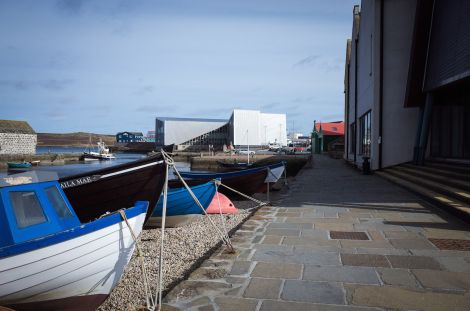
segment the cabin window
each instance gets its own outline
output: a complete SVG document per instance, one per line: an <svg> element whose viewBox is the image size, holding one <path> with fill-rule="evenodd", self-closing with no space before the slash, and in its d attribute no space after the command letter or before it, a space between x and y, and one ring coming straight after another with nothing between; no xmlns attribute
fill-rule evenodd
<svg viewBox="0 0 470 311"><path fill-rule="evenodd" d="M9 193L18 228L23 228L37 224L41 223L46 222L46 218L42 207L35 192L33 191L12 191Z"/></svg>
<svg viewBox="0 0 470 311"><path fill-rule="evenodd" d="M49 187L45 189L45 191L47 196L57 214L59 218L69 218L73 217L73 216L66 203L56 187Z"/></svg>

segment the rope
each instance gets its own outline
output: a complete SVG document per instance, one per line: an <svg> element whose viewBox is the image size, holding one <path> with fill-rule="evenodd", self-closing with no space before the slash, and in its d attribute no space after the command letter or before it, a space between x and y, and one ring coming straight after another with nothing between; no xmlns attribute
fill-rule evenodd
<svg viewBox="0 0 470 311"><path fill-rule="evenodd" d="M225 222L225 218L223 217L222 210L219 197L218 186L216 182L215 184L216 189L216 193L218 204L220 217L223 227L224 231L226 234L226 238L229 239L228 233Z"/></svg>
<svg viewBox="0 0 470 311"><path fill-rule="evenodd" d="M245 198L255 202L259 204L260 206L265 205L269 204L268 203L258 200L252 197L238 191L224 184L219 180L215 180L215 182L233 192Z"/></svg>
<svg viewBox="0 0 470 311"><path fill-rule="evenodd" d="M141 265L141 269L142 273L145 292L146 301L146 305L148 309L154 304L153 296L149 295L150 289L149 282L147 277L147 273L145 267L145 263L140 246L140 245L134 232L128 221L127 217L123 209L118 211L125 222L130 232L136 246L137 252L137 257L139 258Z"/></svg>
<svg viewBox="0 0 470 311"><path fill-rule="evenodd" d="M166 219L167 202L168 190L168 175L169 167L174 166L174 161L170 157L166 156L162 149L162 155L164 155L164 159L166 164L166 168L165 179L163 190L163 203L162 216L161 231L160 254L159 259L158 282L158 287L156 288L157 292L155 294L155 300L158 305L158 310L160 311L162 307L163 278L164 253L164 239ZM155 310L155 304L152 309Z"/></svg>
<svg viewBox="0 0 470 311"><path fill-rule="evenodd" d="M204 208L198 199L194 194L191 188L187 185L186 181L182 177L174 164L173 160L163 151L162 152L163 156L164 154L165 159L169 158L172 164L171 166L175 173L181 181L195 202L200 208L207 217L207 218L211 224L216 230L221 237L222 241L223 240L227 247L229 252L234 252L234 249L232 244L229 238L225 237L229 235L228 234L224 234L217 226L209 216Z"/></svg>

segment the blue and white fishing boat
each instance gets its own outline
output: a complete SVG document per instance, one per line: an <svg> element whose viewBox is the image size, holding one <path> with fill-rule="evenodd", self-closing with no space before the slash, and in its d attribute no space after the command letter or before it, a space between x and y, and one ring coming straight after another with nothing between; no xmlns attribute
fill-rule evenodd
<svg viewBox="0 0 470 311"><path fill-rule="evenodd" d="M145 201L136 202L134 207L104 215L99 219L85 223L81 223L60 186L54 173L34 171L0 178L0 305L17 310L94 310L103 302L119 281L132 255L135 245L130 229L138 236L141 232L149 203Z"/></svg>
<svg viewBox="0 0 470 311"><path fill-rule="evenodd" d="M180 172L182 177L192 179L187 182L194 185L196 180L205 181L216 179L220 179L222 183L246 195L251 195L255 193L265 191L265 187L264 183L275 183L281 177L285 167L285 162L281 162L265 166L261 166L230 172L211 172L207 173L197 172ZM238 199L241 198L233 193L234 192L228 190L224 187L220 187L219 191L232 199Z"/></svg>
<svg viewBox="0 0 470 311"><path fill-rule="evenodd" d="M177 227L194 220L196 218L200 217L204 213L194 200L187 189L184 187L180 187L168 190L167 201L166 226L171 227ZM203 184L191 187L191 189L205 210L209 206L216 192L216 188L214 180ZM161 226L161 219L163 208L163 196L162 194L152 215L147 221L146 226L153 227L157 227ZM179 184L177 181L175 184Z"/></svg>

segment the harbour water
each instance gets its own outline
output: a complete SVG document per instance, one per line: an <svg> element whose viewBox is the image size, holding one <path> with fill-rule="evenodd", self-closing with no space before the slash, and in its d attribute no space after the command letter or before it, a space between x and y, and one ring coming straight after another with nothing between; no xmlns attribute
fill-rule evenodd
<svg viewBox="0 0 470 311"><path fill-rule="evenodd" d="M42 165L36 166L26 169L12 169L0 171L0 177L3 176L22 172L28 170L52 171L57 173L59 177L74 175L84 172L93 171L102 168L116 165L133 161L144 158L147 155L136 153L115 153L115 159L103 161L82 161L61 165ZM38 154L53 153L75 153L80 154L84 152L86 148L80 147L37 147L36 152ZM181 171L190 171L190 163L186 162L176 162L176 167ZM172 174L170 174L169 178L173 178Z"/></svg>

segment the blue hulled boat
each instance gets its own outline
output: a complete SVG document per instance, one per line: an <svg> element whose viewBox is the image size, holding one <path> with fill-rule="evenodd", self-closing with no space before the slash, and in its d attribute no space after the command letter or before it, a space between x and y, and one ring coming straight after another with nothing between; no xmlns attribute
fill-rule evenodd
<svg viewBox="0 0 470 311"><path fill-rule="evenodd" d="M179 187L177 188L170 188L168 191L167 201L166 226L171 227L179 226L190 221L204 213L191 196L187 189L183 187ZM205 209L209 206L216 192L215 181L211 181L200 185L192 186L191 189L201 204ZM161 224L161 219L163 208L163 196L162 194L152 215L147 222L145 226L154 227L159 227Z"/></svg>
<svg viewBox="0 0 470 311"><path fill-rule="evenodd" d="M136 235L141 233L148 206L148 201L136 202L134 207L104 215L99 219L85 223L81 222L57 181L57 175L53 173L34 171L0 178L0 310L3 306L18 310L95 310L107 297L119 281L132 255L135 244L124 217Z"/></svg>
<svg viewBox="0 0 470 311"><path fill-rule="evenodd" d="M275 183L285 169L285 161L273 164L229 172L211 172L207 173L191 172L180 172L182 177L192 179L188 181L190 184L194 184L198 182L206 181L216 179L220 179L222 183L246 195L251 195L257 192L261 192L265 190L264 183L266 182ZM240 197L224 187L220 187L219 191L232 199L240 199Z"/></svg>
<svg viewBox="0 0 470 311"><path fill-rule="evenodd" d="M9 168L28 168L32 166L32 163L23 161L24 162L7 162L8 169Z"/></svg>

